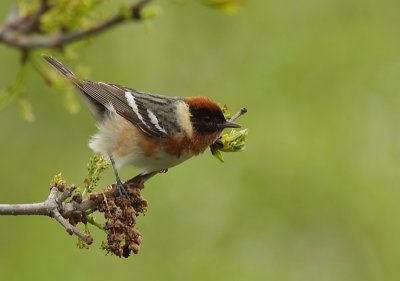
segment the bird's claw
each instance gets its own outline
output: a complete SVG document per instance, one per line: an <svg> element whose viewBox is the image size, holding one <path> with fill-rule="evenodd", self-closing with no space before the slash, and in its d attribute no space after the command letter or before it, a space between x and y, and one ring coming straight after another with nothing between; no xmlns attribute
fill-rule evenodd
<svg viewBox="0 0 400 281"><path fill-rule="evenodd" d="M125 196L128 197L128 192L125 186L122 182L121 180L117 180L117 181L116 185L119 193L120 198L121 197Z"/></svg>

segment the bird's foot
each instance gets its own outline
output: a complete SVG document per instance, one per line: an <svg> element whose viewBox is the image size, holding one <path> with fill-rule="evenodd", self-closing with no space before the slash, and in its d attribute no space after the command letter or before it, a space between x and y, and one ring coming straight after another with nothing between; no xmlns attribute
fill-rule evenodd
<svg viewBox="0 0 400 281"><path fill-rule="evenodd" d="M122 181L118 178L117 181L116 186L118 190L120 198L121 197L125 196L128 197L128 193L127 189Z"/></svg>

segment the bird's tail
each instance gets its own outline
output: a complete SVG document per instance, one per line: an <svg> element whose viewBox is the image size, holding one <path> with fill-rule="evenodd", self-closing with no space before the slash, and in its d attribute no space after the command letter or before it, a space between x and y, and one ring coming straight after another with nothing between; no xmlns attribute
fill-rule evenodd
<svg viewBox="0 0 400 281"><path fill-rule="evenodd" d="M75 74L62 63L56 59L50 56L43 56L44 59L50 64L58 71L73 82L73 83L77 84L78 80Z"/></svg>

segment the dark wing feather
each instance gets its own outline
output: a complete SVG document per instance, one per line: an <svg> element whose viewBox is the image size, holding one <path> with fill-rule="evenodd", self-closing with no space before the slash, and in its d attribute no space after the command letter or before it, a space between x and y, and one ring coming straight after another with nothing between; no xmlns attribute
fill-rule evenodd
<svg viewBox="0 0 400 281"><path fill-rule="evenodd" d="M104 118L109 106L112 105L116 112L148 135L156 137L166 137L169 131L174 132L178 126L168 118L174 109L172 100L177 99L172 97L168 98L152 94L141 93L132 89L117 85L78 79L72 71L68 69L65 65L54 58L49 56L44 56L44 59L65 76L79 89L93 114L100 119ZM131 107L125 93L132 95L136 107Z"/></svg>
<svg viewBox="0 0 400 281"><path fill-rule="evenodd" d="M126 89L120 86L99 82L101 83L86 80L79 83L78 87L81 91L92 99L99 103L106 109L111 104L119 115L123 117L139 128L145 133L151 136L160 137L165 137L167 134L159 129L152 123L148 113L147 108L139 98L134 98L138 109L138 115L128 103L125 93L130 92L134 96L135 92L130 89Z"/></svg>

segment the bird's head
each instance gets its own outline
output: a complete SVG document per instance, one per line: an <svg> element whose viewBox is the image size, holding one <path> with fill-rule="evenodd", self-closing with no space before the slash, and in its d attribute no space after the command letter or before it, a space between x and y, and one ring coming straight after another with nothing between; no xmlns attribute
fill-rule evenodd
<svg viewBox="0 0 400 281"><path fill-rule="evenodd" d="M240 125L231 121L225 119L224 115L220 107L213 101L206 97L190 97L185 99L189 107L189 111L191 115L190 119L194 130L201 135L211 134L215 133L220 132L226 128L240 128Z"/></svg>

